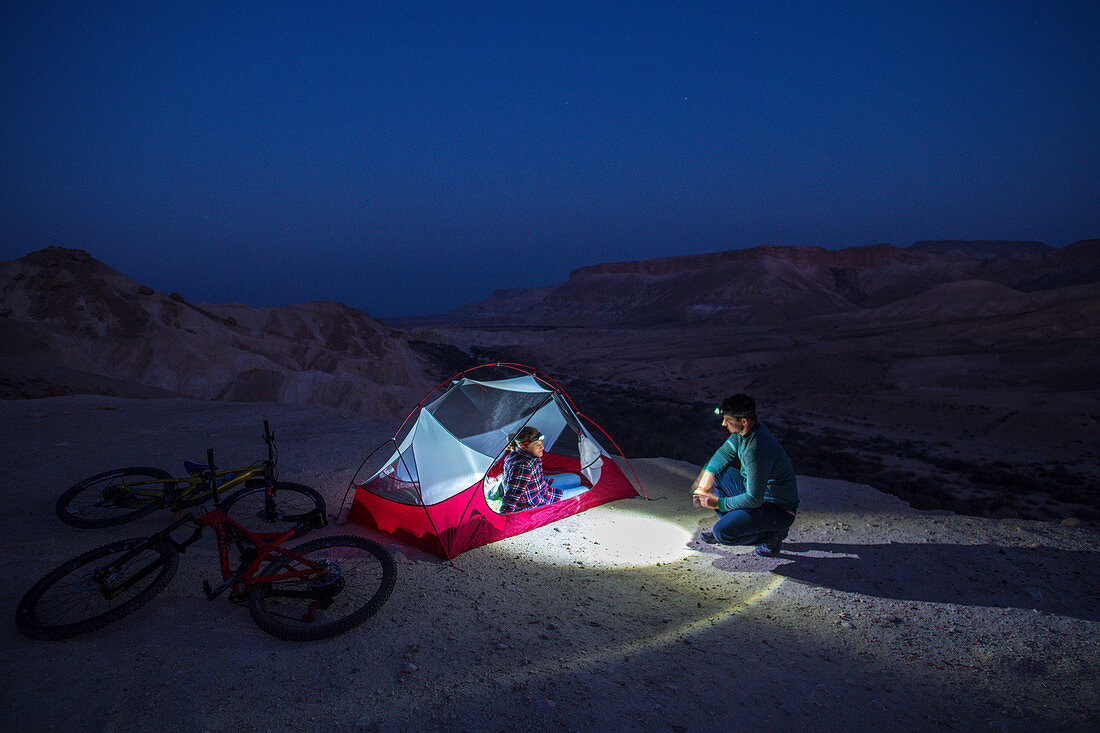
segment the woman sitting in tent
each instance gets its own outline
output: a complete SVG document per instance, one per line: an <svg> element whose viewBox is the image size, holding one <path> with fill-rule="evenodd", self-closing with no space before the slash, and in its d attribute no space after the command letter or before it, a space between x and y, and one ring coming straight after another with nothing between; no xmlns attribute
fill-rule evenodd
<svg viewBox="0 0 1100 733"><path fill-rule="evenodd" d="M560 501L563 491L580 488L581 482L579 475L567 473L544 477L541 459L545 452L543 442L544 436L531 426L524 426L510 441L508 452L504 460L504 496L501 511L507 514Z"/></svg>

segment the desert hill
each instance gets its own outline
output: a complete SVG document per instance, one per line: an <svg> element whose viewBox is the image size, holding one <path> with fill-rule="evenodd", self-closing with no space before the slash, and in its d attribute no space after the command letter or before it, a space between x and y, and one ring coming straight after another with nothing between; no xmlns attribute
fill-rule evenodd
<svg viewBox="0 0 1100 733"><path fill-rule="evenodd" d="M252 308L237 304L190 304L177 294L160 294L79 251L51 247L0 265L0 333L3 337L4 392L14 397L60 394L103 377L102 393L116 394L174 393L209 399L305 402L396 412L442 371L431 352L410 348L404 334L339 303L314 303L276 308ZM704 326L735 328L789 324L832 316L867 321L992 314L1003 316L1061 310L1060 297L1028 299L1022 293L1043 293L1100 283L1100 240L1084 240L1058 251L1033 242L919 242L904 250L885 244L832 251L814 247L762 247L718 253L596 265L577 269L559 287L503 290L439 322L637 328ZM1088 290L1066 291L1082 312L1091 312Z"/></svg>
<svg viewBox="0 0 1100 733"><path fill-rule="evenodd" d="M985 516L1017 516L1062 521L1100 523L1100 396L1095 375L1100 373L1100 240L1086 240L1059 250L952 242L943 255L879 246L832 252L809 248L752 250L583 268L541 301L542 327L497 318L422 324L409 338L447 344L467 360L491 358L544 365L575 394L587 412L632 450L703 463L719 437L709 416L716 399L739 390L754 394L799 471L873 484L923 508L945 508ZM678 304L724 288L740 288L736 295L682 307ZM561 292L576 286L576 302L562 306ZM614 317L600 319L601 297ZM576 315L582 306L591 310L584 320Z"/></svg>
<svg viewBox="0 0 1100 733"><path fill-rule="evenodd" d="M20 397L20 374L35 370L42 384L31 385L32 392L65 394L81 374L85 383L101 376L98 392L135 395L150 389L204 399L324 404L391 414L407 408L427 388L423 361L395 330L360 312L338 303L314 303L276 308L251 308L241 305L194 305L177 294L163 295L106 266L83 251L52 247L0 265L0 323L8 395Z"/></svg>
<svg viewBox="0 0 1100 733"><path fill-rule="evenodd" d="M1026 241L981 240L977 241L955 240L924 240L913 243L907 250L957 258L986 260L1007 257L1031 257L1048 253L1053 249L1042 242Z"/></svg>

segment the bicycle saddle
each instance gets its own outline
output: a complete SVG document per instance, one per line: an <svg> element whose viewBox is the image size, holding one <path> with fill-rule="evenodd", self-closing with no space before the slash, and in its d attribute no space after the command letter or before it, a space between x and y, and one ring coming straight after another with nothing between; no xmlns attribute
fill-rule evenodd
<svg viewBox="0 0 1100 733"><path fill-rule="evenodd" d="M185 460L184 463L184 470L190 475L203 472L209 470L209 465L205 463L201 463Z"/></svg>

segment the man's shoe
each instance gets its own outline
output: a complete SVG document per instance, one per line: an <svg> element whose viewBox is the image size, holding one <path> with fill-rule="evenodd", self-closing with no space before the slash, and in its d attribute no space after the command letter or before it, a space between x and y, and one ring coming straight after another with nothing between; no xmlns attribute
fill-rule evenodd
<svg viewBox="0 0 1100 733"><path fill-rule="evenodd" d="M765 544L754 547L755 554L766 557L777 557L780 553L779 546L772 547L772 546Z"/></svg>
<svg viewBox="0 0 1100 733"><path fill-rule="evenodd" d="M704 531L700 533L700 539L704 542L708 544L719 544L715 537L713 533L709 531Z"/></svg>
<svg viewBox="0 0 1100 733"><path fill-rule="evenodd" d="M785 529L769 533L765 538L764 544L758 546L753 550L756 554L767 557L779 556L783 540L787 537L788 531Z"/></svg>

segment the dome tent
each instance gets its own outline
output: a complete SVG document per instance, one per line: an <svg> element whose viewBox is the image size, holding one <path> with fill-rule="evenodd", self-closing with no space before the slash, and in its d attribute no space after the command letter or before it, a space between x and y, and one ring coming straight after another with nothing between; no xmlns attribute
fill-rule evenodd
<svg viewBox="0 0 1100 733"><path fill-rule="evenodd" d="M498 363L478 366L461 373L439 385L415 406L394 436L370 454L351 481L356 493L347 519L392 535L404 542L449 559L469 549L522 533L615 499L638 496L638 492L583 422L582 416L614 445L609 436L591 420L579 414L564 391L543 374L523 365ZM502 460L510 437L528 424L544 435L543 469L547 475L569 472L580 475L582 487L555 503L510 514L500 513L500 502L490 497L500 481ZM489 381L472 379L470 373L490 367L504 368L516 376ZM357 484L359 472L369 477Z"/></svg>

